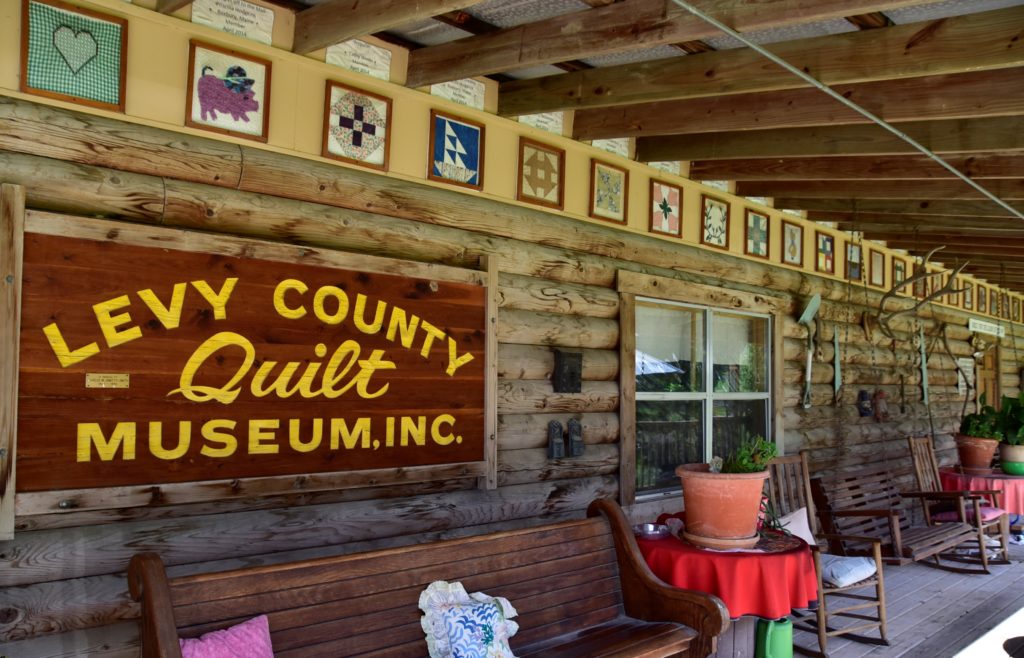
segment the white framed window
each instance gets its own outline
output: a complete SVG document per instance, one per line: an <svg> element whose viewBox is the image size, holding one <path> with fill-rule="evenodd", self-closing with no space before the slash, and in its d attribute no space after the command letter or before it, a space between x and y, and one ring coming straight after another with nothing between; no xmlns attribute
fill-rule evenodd
<svg viewBox="0 0 1024 658"><path fill-rule="evenodd" d="M723 456L746 436L772 437L772 315L637 296L635 303L635 424L636 496L678 490L679 481L674 472L678 464L707 462L714 456Z"/></svg>

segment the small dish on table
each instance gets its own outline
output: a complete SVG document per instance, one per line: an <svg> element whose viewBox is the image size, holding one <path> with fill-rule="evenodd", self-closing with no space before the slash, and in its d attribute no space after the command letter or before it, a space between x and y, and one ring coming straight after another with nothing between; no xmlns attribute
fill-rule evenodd
<svg viewBox="0 0 1024 658"><path fill-rule="evenodd" d="M667 525L654 523L634 524L633 529L635 535L644 539L659 539L671 536L670 528Z"/></svg>

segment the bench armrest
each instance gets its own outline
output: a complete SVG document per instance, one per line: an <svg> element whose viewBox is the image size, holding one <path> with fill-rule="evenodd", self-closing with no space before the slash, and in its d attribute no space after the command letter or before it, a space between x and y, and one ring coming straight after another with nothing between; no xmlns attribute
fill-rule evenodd
<svg viewBox="0 0 1024 658"><path fill-rule="evenodd" d="M170 594L170 590L164 565L158 554L150 552L135 554L130 560L127 577L131 598L141 603L140 636L142 658L182 658Z"/></svg>
<svg viewBox="0 0 1024 658"><path fill-rule="evenodd" d="M857 516L870 517L898 517L900 513L899 510L891 509L859 509L855 510L836 510L831 513L835 516L840 516L853 517Z"/></svg>
<svg viewBox="0 0 1024 658"><path fill-rule="evenodd" d="M664 583L654 575L642 557L628 521L619 505L610 499L598 499L591 503L587 511L588 518L603 515L611 527L616 550L622 588L624 609L629 616L648 621L672 621L684 624L695 630L699 635L691 642L689 655L704 657L715 651L718 636L730 626L728 611L720 598L707 593L672 587Z"/></svg>
<svg viewBox="0 0 1024 658"><path fill-rule="evenodd" d="M826 539L844 542L863 543L874 543L881 544L882 542L882 538L863 535L853 535L830 533L824 533L817 536Z"/></svg>

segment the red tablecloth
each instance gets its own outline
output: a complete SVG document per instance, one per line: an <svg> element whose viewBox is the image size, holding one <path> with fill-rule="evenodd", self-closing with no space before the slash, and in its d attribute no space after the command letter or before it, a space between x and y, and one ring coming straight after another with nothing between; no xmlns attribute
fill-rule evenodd
<svg viewBox="0 0 1024 658"><path fill-rule="evenodd" d="M784 618L794 609L808 608L817 598L817 582L810 550L805 542L795 539L799 544L793 548L779 552L763 553L714 551L699 548L672 536L662 539L637 539L642 554L656 576L677 587L698 590L716 595L725 603L732 619L748 614L770 619Z"/></svg>
<svg viewBox="0 0 1024 658"><path fill-rule="evenodd" d="M1003 492L1000 498L1000 506L1012 515L1024 515L1024 476L1013 476L997 472L987 475L980 475L960 473L951 468L940 468L939 473L943 489L948 491L967 490L999 490Z"/></svg>

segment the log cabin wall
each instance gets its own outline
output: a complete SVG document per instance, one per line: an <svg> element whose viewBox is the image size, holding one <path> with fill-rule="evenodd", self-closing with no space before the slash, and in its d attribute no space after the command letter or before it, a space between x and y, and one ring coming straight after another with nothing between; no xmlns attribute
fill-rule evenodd
<svg viewBox="0 0 1024 658"><path fill-rule="evenodd" d="M227 487L215 502L170 499L112 510L32 510L18 515L15 539L0 543L0 653L10 656L137 655L134 605L128 600L123 572L134 551L157 550L177 574L340 553L578 517L594 497L619 495L620 444L620 393L620 323L617 273L624 270L781 300L781 351L773 361L782 382L775 437L789 453L807 447L817 471L888 461L905 470L908 464L905 435L935 432L942 462L954 461L951 436L962 410L954 362L942 349L942 326L954 358L973 354L967 312L936 303L894 320L895 342L870 323L885 290L739 256L475 194L338 165L290 153L72 110L7 93L0 95L0 182L23 187L28 211L114 219L124 231L147 225L305 245L319 249L475 268L485 259L498 262L497 397L498 488L483 492L464 480L320 491L261 496ZM812 371L811 408L800 406L807 332L796 320L808 296L822 295L821 322ZM545 449L547 421L581 419L586 450L582 457L548 460ZM551 375L556 347L583 351L582 392L553 393ZM1021 326L1012 324L1000 346L1001 391L1014 396L1019 388ZM887 393L890 417L882 422L859 415L855 402L860 389ZM919 326L925 330L930 406L921 401L920 351L913 341ZM839 403L833 402L833 336L837 334L844 387Z"/></svg>

